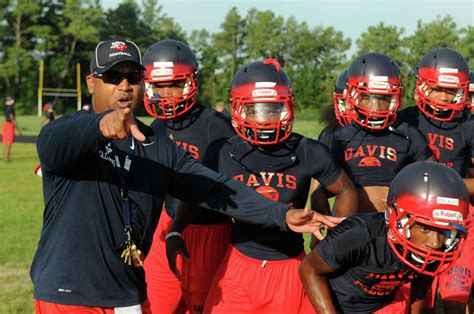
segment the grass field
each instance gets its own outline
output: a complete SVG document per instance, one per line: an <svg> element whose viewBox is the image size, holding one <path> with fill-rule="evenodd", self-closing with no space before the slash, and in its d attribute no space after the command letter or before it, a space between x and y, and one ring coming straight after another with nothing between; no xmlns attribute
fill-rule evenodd
<svg viewBox="0 0 474 314"><path fill-rule="evenodd" d="M29 269L40 235L43 209L42 186L41 178L35 176L33 172L38 162L35 144L15 143L12 148L12 163L5 163L3 157L3 146L1 150L0 167L0 205L0 238L2 243L0 253L0 313L33 313L32 286L29 276ZM25 135L37 135L42 125L43 118L39 118L35 116L19 116L17 119ZM298 121L295 126L295 131L314 138L319 132L321 126L313 121ZM143 118L146 123L150 122L151 118Z"/></svg>

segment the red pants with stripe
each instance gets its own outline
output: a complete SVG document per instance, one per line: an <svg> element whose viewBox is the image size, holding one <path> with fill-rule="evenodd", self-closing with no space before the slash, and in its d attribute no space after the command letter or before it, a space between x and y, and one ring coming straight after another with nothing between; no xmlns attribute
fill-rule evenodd
<svg viewBox="0 0 474 314"><path fill-rule="evenodd" d="M158 226L155 232L151 249L145 261L144 266L146 278L148 298L151 305L152 313L201 313L214 275L224 256L230 244L231 220L219 224L205 225L189 225L182 234L190 256L190 261L185 260L179 255L177 259L177 267L182 277L181 283L169 269L166 253L166 243L164 238L168 231L172 219L163 208Z"/></svg>

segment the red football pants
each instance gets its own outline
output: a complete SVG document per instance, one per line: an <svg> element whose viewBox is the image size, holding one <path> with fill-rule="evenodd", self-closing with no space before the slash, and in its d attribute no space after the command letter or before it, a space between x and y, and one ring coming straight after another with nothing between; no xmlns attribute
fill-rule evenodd
<svg viewBox="0 0 474 314"><path fill-rule="evenodd" d="M299 312L304 296L304 290L299 278L299 266L303 257L304 253L298 257L287 260L277 261L267 261L255 259L245 256L234 247L230 247L227 254L215 276L204 307L204 313L273 313L286 313L290 314Z"/></svg>
<svg viewBox="0 0 474 314"><path fill-rule="evenodd" d="M201 313L214 275L224 256L226 251L230 244L231 221L229 220L223 223L210 225L189 225L182 234L190 256L190 261L185 260L179 255L177 259L177 267L183 277L180 283L169 268L166 253L166 243L164 238L168 231L172 219L163 208L158 226L154 234L153 244L144 264L147 286L147 292L151 307L152 313Z"/></svg>
<svg viewBox="0 0 474 314"><path fill-rule="evenodd" d="M35 306L35 314L67 314L72 313L79 314L115 314L115 308L94 307L67 305L53 303L39 300L34 300ZM142 314L151 314L150 305L148 300L141 304Z"/></svg>

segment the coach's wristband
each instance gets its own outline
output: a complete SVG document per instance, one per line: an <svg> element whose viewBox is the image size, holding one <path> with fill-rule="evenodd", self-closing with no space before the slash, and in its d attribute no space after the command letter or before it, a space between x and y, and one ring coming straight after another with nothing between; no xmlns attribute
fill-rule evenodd
<svg viewBox="0 0 474 314"><path fill-rule="evenodd" d="M182 235L178 232L170 232L165 236L165 240L169 240L167 239L173 236L180 236L178 237L182 238Z"/></svg>

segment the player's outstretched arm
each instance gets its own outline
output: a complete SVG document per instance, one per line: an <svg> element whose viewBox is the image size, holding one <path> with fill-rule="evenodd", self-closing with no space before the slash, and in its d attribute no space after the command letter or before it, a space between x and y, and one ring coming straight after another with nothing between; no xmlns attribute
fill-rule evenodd
<svg viewBox="0 0 474 314"><path fill-rule="evenodd" d="M337 313L330 292L329 284L325 275L333 272L334 270L329 267L320 256L317 249L313 249L303 260L300 266L299 272L301 281L305 289L307 295L312 305L317 313Z"/></svg>

